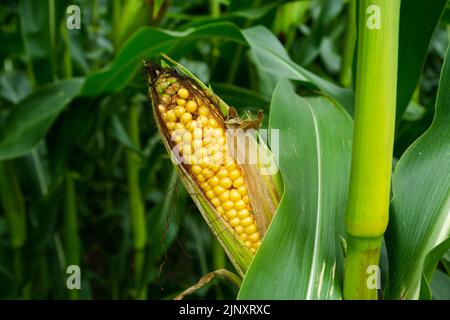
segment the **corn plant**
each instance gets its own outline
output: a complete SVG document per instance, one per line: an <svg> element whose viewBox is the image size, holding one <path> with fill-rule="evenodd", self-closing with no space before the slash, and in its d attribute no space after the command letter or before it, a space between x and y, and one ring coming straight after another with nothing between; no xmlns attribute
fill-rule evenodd
<svg viewBox="0 0 450 320"><path fill-rule="evenodd" d="M450 8L447 0L424 1L388 0L230 1L52 1L23 0L0 3L2 36L0 80L0 298L121 299L450 299L450 50Z"/></svg>

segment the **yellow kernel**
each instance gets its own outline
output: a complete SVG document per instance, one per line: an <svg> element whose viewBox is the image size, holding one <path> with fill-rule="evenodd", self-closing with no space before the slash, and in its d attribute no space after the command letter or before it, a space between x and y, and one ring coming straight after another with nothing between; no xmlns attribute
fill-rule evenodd
<svg viewBox="0 0 450 320"><path fill-rule="evenodd" d="M211 168L209 169L215 173L218 173L216 172L220 169L220 165L218 164L212 163L214 164L211 164L209 168ZM214 159L212 159L213 161L214 163Z"/></svg>
<svg viewBox="0 0 450 320"><path fill-rule="evenodd" d="M239 225L240 226L235 227L235 231L239 234L242 234L244 232L244 228L243 227Z"/></svg>
<svg viewBox="0 0 450 320"><path fill-rule="evenodd" d="M184 132L183 135L183 141L186 143L190 143L192 140L192 134L189 132Z"/></svg>
<svg viewBox="0 0 450 320"><path fill-rule="evenodd" d="M214 176L214 174L210 169L206 168L202 170L202 174L204 175L206 179L209 179Z"/></svg>
<svg viewBox="0 0 450 320"><path fill-rule="evenodd" d="M174 111L175 110L168 110L166 114L166 117L167 121L171 122L175 122L177 119L176 115Z"/></svg>
<svg viewBox="0 0 450 320"><path fill-rule="evenodd" d="M222 146L224 147L222 148L224 148L228 147L226 145L226 138L222 136L223 137L217 138L216 143Z"/></svg>
<svg viewBox="0 0 450 320"><path fill-rule="evenodd" d="M200 151L202 147L202 142L201 140L197 140L196 138L193 143L194 150L196 150ZM194 134L194 139L195 139L195 132Z"/></svg>
<svg viewBox="0 0 450 320"><path fill-rule="evenodd" d="M234 205L234 203L233 202L228 200L229 201L226 201L222 203L222 207L223 207L225 211L229 211L229 210L233 209Z"/></svg>
<svg viewBox="0 0 450 320"><path fill-rule="evenodd" d="M213 190L216 195L219 195L225 191L226 190L222 187L218 185L214 187Z"/></svg>
<svg viewBox="0 0 450 320"><path fill-rule="evenodd" d="M257 249L258 249L261 243L262 242L258 241L254 243L252 247L252 248L256 250Z"/></svg>
<svg viewBox="0 0 450 320"><path fill-rule="evenodd" d="M212 160L214 164L220 168L220 164L224 163L223 162L223 153L219 152L218 152L213 155L211 160Z"/></svg>
<svg viewBox="0 0 450 320"><path fill-rule="evenodd" d="M164 105L160 104L159 106L158 104L158 110L162 113L166 112L166 107Z"/></svg>
<svg viewBox="0 0 450 320"><path fill-rule="evenodd" d="M224 209L220 206L217 206L216 209L221 215L224 215L225 213Z"/></svg>
<svg viewBox="0 0 450 320"><path fill-rule="evenodd" d="M243 186L242 186L238 188L237 189L237 190L242 196L247 195L247 190L244 184Z"/></svg>
<svg viewBox="0 0 450 320"><path fill-rule="evenodd" d="M184 158L185 162L185 163L189 163L190 159L190 155L192 154L192 150L190 145L188 145L184 144L182 147L182 154Z"/></svg>
<svg viewBox="0 0 450 320"><path fill-rule="evenodd" d="M215 196L214 192L211 190L207 190L209 191L205 191L205 194L208 199L213 199Z"/></svg>
<svg viewBox="0 0 450 320"><path fill-rule="evenodd" d="M225 202L229 200L229 196L230 192L227 190L226 190L219 196L219 201L220 199L221 203Z"/></svg>
<svg viewBox="0 0 450 320"><path fill-rule="evenodd" d="M255 224L251 224L251 225L245 228L245 233L248 234L252 234L256 232L257 230L256 226Z"/></svg>
<svg viewBox="0 0 450 320"><path fill-rule="evenodd" d="M226 167L230 172L237 168L237 166L233 159L234 158L228 157L226 160L227 165ZM239 175L240 177L240 173L239 171Z"/></svg>
<svg viewBox="0 0 450 320"><path fill-rule="evenodd" d="M177 122L175 125L175 129L181 133L185 131L184 125L181 123Z"/></svg>
<svg viewBox="0 0 450 320"><path fill-rule="evenodd" d="M217 207L221 205L219 204L221 204L219 199L216 197L212 199L211 198L211 203L212 203L214 207Z"/></svg>
<svg viewBox="0 0 450 320"><path fill-rule="evenodd" d="M197 121L194 120L190 122L186 127L187 127L189 131L194 132L195 130L198 126Z"/></svg>
<svg viewBox="0 0 450 320"><path fill-rule="evenodd" d="M209 185L212 187L214 187L218 185L220 181L218 177L214 176L212 177L208 180Z"/></svg>
<svg viewBox="0 0 450 320"><path fill-rule="evenodd" d="M205 137L203 140L203 146L207 146L211 141L211 138L209 137Z"/></svg>
<svg viewBox="0 0 450 320"><path fill-rule="evenodd" d="M247 247L251 247L252 244L248 239L245 243L245 244ZM254 252L253 249L252 251Z"/></svg>
<svg viewBox="0 0 450 320"><path fill-rule="evenodd" d="M184 99L177 99L177 105L183 107L186 105L186 100Z"/></svg>
<svg viewBox="0 0 450 320"><path fill-rule="evenodd" d="M245 233L244 233L240 235L241 238L244 242L248 237L249 236Z"/></svg>
<svg viewBox="0 0 450 320"><path fill-rule="evenodd" d="M189 91L188 90L184 88L180 88L177 93L178 93L178 96L182 99L187 99L189 95Z"/></svg>
<svg viewBox="0 0 450 320"><path fill-rule="evenodd" d="M202 182L200 186L205 192L208 188L210 189L208 182L204 182L203 183Z"/></svg>
<svg viewBox="0 0 450 320"><path fill-rule="evenodd" d="M230 192L230 200L234 202L235 202L241 199L241 194L235 189L231 189Z"/></svg>
<svg viewBox="0 0 450 320"><path fill-rule="evenodd" d="M181 106L176 106L178 107L175 107L174 111L176 116L179 118L185 113L186 113L186 112L185 108Z"/></svg>
<svg viewBox="0 0 450 320"><path fill-rule="evenodd" d="M259 238L259 234L260 233L256 232L254 233L250 235L249 235L248 239L251 241L255 242L259 241L260 237Z"/></svg>
<svg viewBox="0 0 450 320"><path fill-rule="evenodd" d="M221 179L227 177L228 177L228 170L224 168L221 168L217 174L217 177Z"/></svg>
<svg viewBox="0 0 450 320"><path fill-rule="evenodd" d="M182 140L182 135L178 134L177 135L175 131L173 135L172 133L172 137L171 137L173 142L175 142L177 144L181 142Z"/></svg>
<svg viewBox="0 0 450 320"><path fill-rule="evenodd" d="M245 208L240 210L239 209L238 214L239 218L243 219L248 217L249 215L250 217L250 213L248 209ZM237 207L236 209L238 210ZM247 233L249 233L248 231Z"/></svg>
<svg viewBox="0 0 450 320"><path fill-rule="evenodd" d="M210 161L209 157L205 156L203 156L201 160L201 162L202 166L206 168L211 164L211 159Z"/></svg>
<svg viewBox="0 0 450 320"><path fill-rule="evenodd" d="M218 123L217 122L214 118L210 118L208 122L208 125L213 128L217 128L218 127Z"/></svg>
<svg viewBox="0 0 450 320"><path fill-rule="evenodd" d="M167 121L166 126L169 131L173 131L175 128L175 124L176 126L175 122L168 122Z"/></svg>
<svg viewBox="0 0 450 320"><path fill-rule="evenodd" d="M198 111L199 115L202 116L208 116L209 114L209 109L207 107L203 106L201 106Z"/></svg>
<svg viewBox="0 0 450 320"><path fill-rule="evenodd" d="M205 116L200 115L200 116L197 117L197 120L199 124L201 127L205 127L205 126L208 122L208 118Z"/></svg>
<svg viewBox="0 0 450 320"><path fill-rule="evenodd" d="M240 221L240 219L236 217L237 218L230 219L230 225L234 227L237 227L239 225Z"/></svg>
<svg viewBox="0 0 450 320"><path fill-rule="evenodd" d="M217 146L213 144L209 144L207 148L209 154L212 155L216 154L218 150L218 147Z"/></svg>
<svg viewBox="0 0 450 320"><path fill-rule="evenodd" d="M244 183L245 183L243 178L241 177L237 178L237 179L233 181L233 186L236 188L238 188L244 185Z"/></svg>
<svg viewBox="0 0 450 320"><path fill-rule="evenodd" d="M200 128L196 128L194 131L194 137L197 141L197 139L201 141L203 136L202 131L202 129Z"/></svg>
<svg viewBox="0 0 450 320"><path fill-rule="evenodd" d="M241 199L242 200L237 200L239 201L235 202L234 207L236 210L241 210L246 208L246 206L245 202Z"/></svg>
<svg viewBox="0 0 450 320"><path fill-rule="evenodd" d="M232 180L227 177L222 179L221 178L219 185L224 188L227 189L231 187L232 185Z"/></svg>
<svg viewBox="0 0 450 320"><path fill-rule="evenodd" d="M253 220L252 217L248 216L250 217L245 218L241 220L240 221L240 225L244 227L251 226L249 225L253 224Z"/></svg>
<svg viewBox="0 0 450 320"><path fill-rule="evenodd" d="M197 180L200 182L205 182L206 180L206 179L202 174L198 174L197 176Z"/></svg>
<svg viewBox="0 0 450 320"><path fill-rule="evenodd" d="M237 217L237 213L236 210L232 209L227 211L226 212L225 216L226 215L228 219L232 219Z"/></svg>
<svg viewBox="0 0 450 320"><path fill-rule="evenodd" d="M229 172L229 178L234 181L235 180L241 176L240 170L238 169L234 169Z"/></svg>
<svg viewBox="0 0 450 320"><path fill-rule="evenodd" d="M197 103L193 100L189 100L186 105L186 110L191 113L194 113L197 109Z"/></svg>
<svg viewBox="0 0 450 320"><path fill-rule="evenodd" d="M192 119L192 115L189 113L184 113L180 118L181 123L185 124L189 123Z"/></svg>
<svg viewBox="0 0 450 320"><path fill-rule="evenodd" d="M249 204L249 199L248 195L244 195L243 197L242 195L242 200L247 204Z"/></svg>

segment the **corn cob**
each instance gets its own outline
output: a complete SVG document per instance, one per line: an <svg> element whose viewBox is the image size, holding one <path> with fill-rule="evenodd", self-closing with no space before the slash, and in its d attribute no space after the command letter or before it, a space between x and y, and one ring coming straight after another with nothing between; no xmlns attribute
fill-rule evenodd
<svg viewBox="0 0 450 320"><path fill-rule="evenodd" d="M149 83L149 92L157 127L162 136L162 141L174 160L181 180L205 219L239 273L243 276L251 262L271 221L279 202L279 196L282 192L282 182L271 152L263 142L257 143L253 137L250 143L257 146L256 154L258 159L256 163L235 161L247 152L252 152L246 147L232 145L242 137L242 131L257 127L261 120L242 120L237 117L237 113L185 68L163 54L165 59L179 68L186 75L180 75L174 68L164 67L149 61L144 61L144 71ZM270 159L269 168L275 168L275 173L262 173L261 168L267 168L267 162L263 160L268 154ZM237 129L237 135L231 131L231 137L228 128ZM161 61L167 66L166 60Z"/></svg>
<svg viewBox="0 0 450 320"><path fill-rule="evenodd" d="M184 163L206 197L218 212L229 224L251 251L255 252L261 243L259 230L250 203L243 171L227 151L225 119L220 112L198 89L196 85L176 77L171 70L160 74L154 82L159 102L157 109L175 150L179 155L180 162Z"/></svg>

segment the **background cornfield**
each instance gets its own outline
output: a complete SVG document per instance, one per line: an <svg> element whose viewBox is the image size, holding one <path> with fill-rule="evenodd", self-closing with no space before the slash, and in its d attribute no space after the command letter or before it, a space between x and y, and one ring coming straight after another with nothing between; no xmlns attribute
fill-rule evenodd
<svg viewBox="0 0 450 320"><path fill-rule="evenodd" d="M159 62L163 53L182 64L239 113L264 111L263 126L281 129L280 168L284 181L283 201L240 289L227 277L219 276L187 297L191 299L275 298L280 299L341 299L343 294L344 253L346 249L344 219L348 195L356 80L358 0L275 1L271 0L2 0L0 10L0 299L172 299L210 272L221 269L235 270L179 179L158 133L148 96L148 84L143 69L144 58ZM380 256L382 296L387 299L450 299L450 73L449 68L450 2L446 0L402 0L400 15L397 98L393 170L393 180L390 222ZM67 290L68 265L81 267L81 290ZM73 4L80 9L80 26L74 28L77 11ZM372 0L375 4L397 0Z"/></svg>

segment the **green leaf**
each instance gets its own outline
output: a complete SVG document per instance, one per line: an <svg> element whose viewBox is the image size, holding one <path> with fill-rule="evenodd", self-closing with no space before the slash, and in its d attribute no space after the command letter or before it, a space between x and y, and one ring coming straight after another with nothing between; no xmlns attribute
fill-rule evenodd
<svg viewBox="0 0 450 320"><path fill-rule="evenodd" d="M123 126L118 116L113 114L111 126L112 124L112 135L123 145L138 155L142 156L142 152L141 151L131 139L127 132Z"/></svg>
<svg viewBox="0 0 450 320"><path fill-rule="evenodd" d="M242 8L234 11L230 11L221 15L217 17L213 17L210 15L201 15L195 14L195 15L176 12L171 12L167 13L168 17L179 20L189 20L189 22L182 27L190 27L199 26L215 22L222 21L231 21L240 18L251 20L259 19L272 12L274 8L281 4L284 1L274 1L269 3L260 5L257 7L252 7Z"/></svg>
<svg viewBox="0 0 450 320"><path fill-rule="evenodd" d="M341 285L343 262L340 236L344 235L343 219L346 205L351 156L352 120L342 107L336 104L331 99L322 96L303 98L296 95L288 80L284 79L276 87L271 105L270 130L279 129L279 165L284 181L284 194L273 220L243 282L238 298L243 299L338 299L342 297Z"/></svg>
<svg viewBox="0 0 450 320"><path fill-rule="evenodd" d="M418 83L428 51L429 45L434 32L448 0L436 0L432 1L424 0L416 0L414 1L402 1L401 6L399 52L397 98L397 120L400 120L409 102Z"/></svg>
<svg viewBox="0 0 450 320"><path fill-rule="evenodd" d="M393 178L393 189L392 210L387 237L387 242L390 264L390 283L387 297L396 299L400 298L404 299L417 298L419 293L421 276L426 255L448 237L450 232L450 132L449 128L450 118L450 67L450 51L447 50L439 87L434 120L429 129L407 150L398 163Z"/></svg>
<svg viewBox="0 0 450 320"><path fill-rule="evenodd" d="M43 138L50 127L59 114L72 99L76 96L80 89L83 82L83 79L71 79L49 85L32 94L18 104L12 111L6 120L0 139L0 160L11 159L26 154Z"/></svg>
<svg viewBox="0 0 450 320"><path fill-rule="evenodd" d="M435 271L439 261L447 251L450 247L450 238L447 239L433 249L428 253L425 259L423 268L422 281L420 289L420 300L427 300L431 299L432 295L430 286L434 271Z"/></svg>
<svg viewBox="0 0 450 320"><path fill-rule="evenodd" d="M244 36L254 53L258 64L266 71L275 74L280 78L285 77L291 79L300 81L313 88L317 88L339 101L351 115L353 112L353 103L354 95L350 90L342 88L314 74L294 63L289 56L282 45L274 35L266 28L262 26L256 26L243 31Z"/></svg>
<svg viewBox="0 0 450 320"><path fill-rule="evenodd" d="M21 32L27 55L30 60L34 76L39 84L47 83L53 80L53 67L51 61L51 57L53 57L54 44L51 36L52 20L54 23L54 17L50 15L50 1L26 0L20 0L20 12Z"/></svg>
<svg viewBox="0 0 450 320"><path fill-rule="evenodd" d="M173 52L179 55L180 45L207 38L217 38L242 43L246 43L239 30L234 24L225 22L223 23L215 23L196 28L194 28L181 32L169 31L147 27L140 30L126 43L110 67L95 73L87 78L82 89L81 95L86 96L96 96L107 93L115 92L124 88L136 72L142 68L142 60L145 58L151 58L163 53L170 55Z"/></svg>

